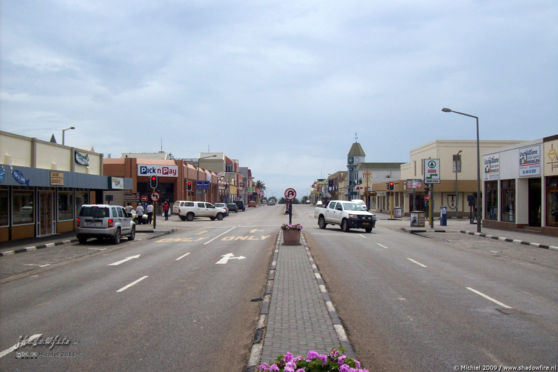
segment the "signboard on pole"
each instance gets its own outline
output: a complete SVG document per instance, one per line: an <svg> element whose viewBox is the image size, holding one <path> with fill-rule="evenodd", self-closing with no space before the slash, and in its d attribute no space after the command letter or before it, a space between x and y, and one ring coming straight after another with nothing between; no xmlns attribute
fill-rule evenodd
<svg viewBox="0 0 558 372"><path fill-rule="evenodd" d="M156 192L153 192L151 195L151 200L156 202L157 201L160 199L160 194Z"/></svg>
<svg viewBox="0 0 558 372"><path fill-rule="evenodd" d="M296 197L296 190L293 188L287 188L284 193L284 195L286 199L291 201L295 199Z"/></svg>
<svg viewBox="0 0 558 372"><path fill-rule="evenodd" d="M208 190L210 187L210 182L208 181L196 181L196 188L199 190Z"/></svg>
<svg viewBox="0 0 558 372"><path fill-rule="evenodd" d="M440 184L440 159L424 159L424 182L427 184Z"/></svg>
<svg viewBox="0 0 558 372"><path fill-rule="evenodd" d="M541 151L540 144L536 146L527 147L519 150L519 176L522 177L540 176L541 168Z"/></svg>

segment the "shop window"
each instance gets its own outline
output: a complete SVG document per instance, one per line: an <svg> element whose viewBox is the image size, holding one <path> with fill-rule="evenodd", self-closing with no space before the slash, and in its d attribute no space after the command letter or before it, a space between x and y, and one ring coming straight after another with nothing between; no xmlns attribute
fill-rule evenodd
<svg viewBox="0 0 558 372"><path fill-rule="evenodd" d="M80 211L82 205L87 204L89 204L89 192L85 191L87 192L76 192L75 196L76 200L75 205L76 203L75 216L79 215L79 209Z"/></svg>
<svg viewBox="0 0 558 372"><path fill-rule="evenodd" d="M58 194L58 221L69 220L73 220L73 204L74 206L73 197L73 192L69 191L60 191Z"/></svg>
<svg viewBox="0 0 558 372"><path fill-rule="evenodd" d="M13 225L33 223L34 221L33 214L34 216L34 196L32 191L13 191Z"/></svg>
<svg viewBox="0 0 558 372"><path fill-rule="evenodd" d="M501 220L504 222L514 222L515 220L516 207L515 204L515 180L505 180L501 182L501 199L502 207Z"/></svg>
<svg viewBox="0 0 558 372"><path fill-rule="evenodd" d="M498 181L486 181L485 184L485 193L486 197L485 201L486 219L489 220L497 220L498 214Z"/></svg>
<svg viewBox="0 0 558 372"><path fill-rule="evenodd" d="M8 214L9 208L9 190L7 189L2 188L1 190L0 188L0 226L7 226L9 223L9 212Z"/></svg>
<svg viewBox="0 0 558 372"><path fill-rule="evenodd" d="M546 190L547 194L546 198L547 202L546 210L547 212L547 219L546 224L549 226L558 226L558 177L548 177Z"/></svg>

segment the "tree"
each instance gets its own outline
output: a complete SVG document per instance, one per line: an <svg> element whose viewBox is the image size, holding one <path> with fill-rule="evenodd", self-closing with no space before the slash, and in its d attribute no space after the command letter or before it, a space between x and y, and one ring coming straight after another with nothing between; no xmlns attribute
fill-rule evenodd
<svg viewBox="0 0 558 372"><path fill-rule="evenodd" d="M309 196L303 196L301 203L304 204L306 204L309 198L307 197Z"/></svg>
<svg viewBox="0 0 558 372"><path fill-rule="evenodd" d="M284 204L286 203L286 199L283 197L279 200L278 204Z"/></svg>
<svg viewBox="0 0 558 372"><path fill-rule="evenodd" d="M266 190L266 186L264 182L260 180L257 180L255 184L255 187L263 191Z"/></svg>

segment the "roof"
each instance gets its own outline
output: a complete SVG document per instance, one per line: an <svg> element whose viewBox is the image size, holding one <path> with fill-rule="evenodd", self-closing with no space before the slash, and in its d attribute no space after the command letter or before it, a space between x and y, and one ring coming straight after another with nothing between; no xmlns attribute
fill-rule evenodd
<svg viewBox="0 0 558 372"><path fill-rule="evenodd" d="M366 155L360 144L358 142L354 142L356 143L353 143L350 150L348 154L348 156L366 156Z"/></svg>
<svg viewBox="0 0 558 372"><path fill-rule="evenodd" d="M370 162L368 163L362 163L358 164L358 168L361 169L399 169L402 164L406 164L403 162Z"/></svg>
<svg viewBox="0 0 558 372"><path fill-rule="evenodd" d="M121 154L121 158L129 158L148 159L152 159L167 160L171 157L169 157L169 153L163 152L159 152L155 153L123 153Z"/></svg>

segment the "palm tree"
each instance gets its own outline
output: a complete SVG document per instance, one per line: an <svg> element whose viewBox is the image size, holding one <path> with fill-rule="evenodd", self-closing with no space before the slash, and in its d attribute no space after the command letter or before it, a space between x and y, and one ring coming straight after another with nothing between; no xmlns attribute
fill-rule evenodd
<svg viewBox="0 0 558 372"><path fill-rule="evenodd" d="M257 188L261 190L265 190L266 188L265 183L263 181L259 180L257 180L255 186Z"/></svg>

